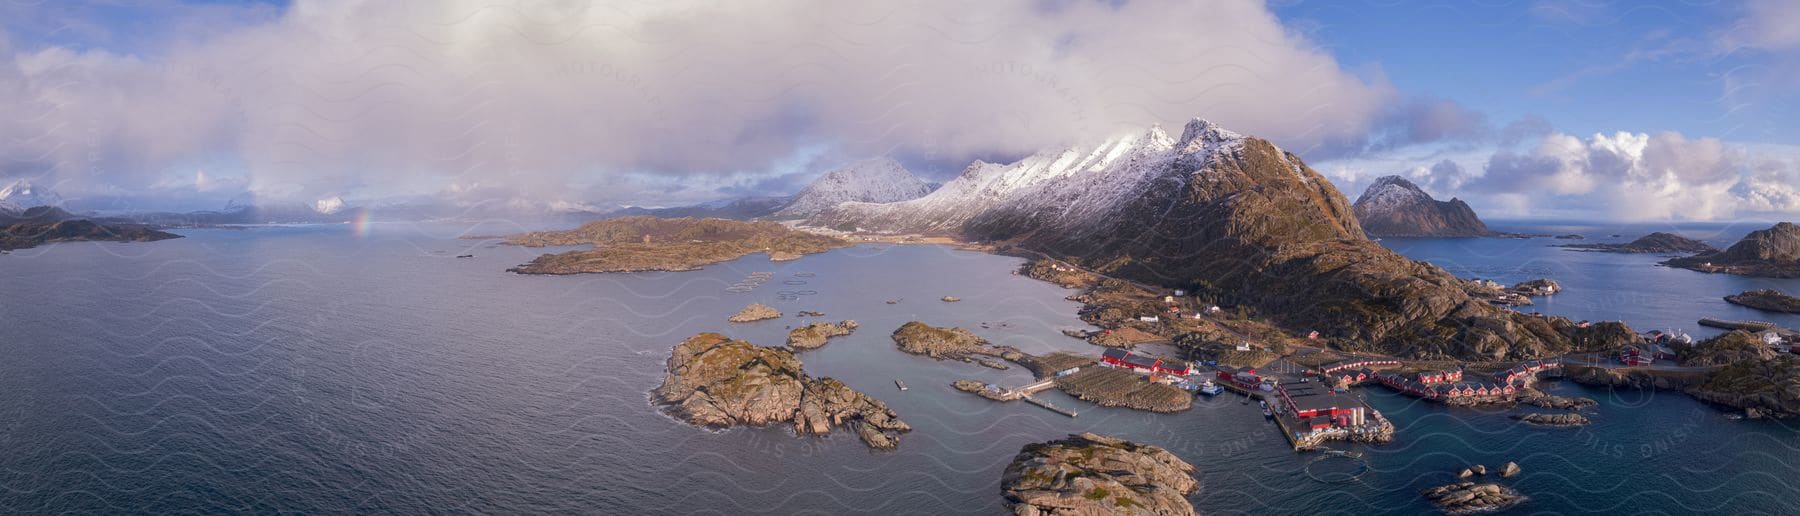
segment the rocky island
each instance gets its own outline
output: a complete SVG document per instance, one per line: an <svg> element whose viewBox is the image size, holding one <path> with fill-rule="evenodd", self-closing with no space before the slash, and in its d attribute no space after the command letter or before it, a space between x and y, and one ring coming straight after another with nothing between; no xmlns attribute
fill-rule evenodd
<svg viewBox="0 0 1800 516"><path fill-rule="evenodd" d="M791 423L799 435L827 435L836 427L848 427L873 449L892 449L898 445L897 434L910 431L910 427L882 402L857 391L832 378L814 378L804 374L800 360L789 351L779 348L763 347L715 333L701 333L673 347L663 383L652 392L653 399L674 416L695 425L722 428L742 425L759 427L777 423Z"/></svg>
<svg viewBox="0 0 1800 516"><path fill-rule="evenodd" d="M943 328L931 326L918 321L912 321L903 325L892 334L892 338L901 351L912 354L926 356L940 360L960 360L966 362L975 362L991 368L1006 369L1008 365L992 360L996 358L1014 362L1023 361L1026 356L1017 350L1009 347L991 345L985 340L975 335L967 329L956 327Z"/></svg>
<svg viewBox="0 0 1800 516"><path fill-rule="evenodd" d="M850 245L846 240L795 230L775 222L750 222L720 219L662 219L646 216L633 216L590 222L572 230L531 232L507 237L505 243L528 247L588 245L591 249L541 255L533 261L508 270L519 274L563 274L691 270L757 253L766 253L773 261L783 261Z"/></svg>
<svg viewBox="0 0 1800 516"><path fill-rule="evenodd" d="M859 326L855 320L846 320L838 323L819 322L792 329L787 338L786 344L790 349L799 350L817 349L824 346L830 338L849 335Z"/></svg>
<svg viewBox="0 0 1800 516"><path fill-rule="evenodd" d="M1764 311L1800 314L1800 297L1795 297L1773 289L1761 289L1725 296L1724 300L1732 304L1743 306Z"/></svg>
<svg viewBox="0 0 1800 516"><path fill-rule="evenodd" d="M730 322L737 323L745 323L780 318L783 314L778 310L772 307L758 303L753 303L726 319Z"/></svg>
<svg viewBox="0 0 1800 516"><path fill-rule="evenodd" d="M1663 262L1665 265L1704 272L1779 278L1800 278L1800 226L1789 222L1781 222L1767 229L1752 232L1725 250L1701 253L1693 256L1673 259Z"/></svg>
<svg viewBox="0 0 1800 516"><path fill-rule="evenodd" d="M0 213L0 250L6 251L29 248L49 243L88 241L133 242L146 242L177 238L182 236L137 224L102 223L80 218L54 207L34 207L15 214Z"/></svg>
<svg viewBox="0 0 1800 516"><path fill-rule="evenodd" d="M1458 199L1438 201L1415 184L1401 176L1389 175L1378 179L1366 189L1353 205L1355 215L1367 234L1374 237L1478 237L1495 235L1465 202Z"/></svg>
<svg viewBox="0 0 1800 516"><path fill-rule="evenodd" d="M1512 489L1492 483L1479 484L1467 481L1463 481L1426 490L1423 493L1426 498L1448 514L1464 514L1496 511L1516 504L1525 498Z"/></svg>
<svg viewBox="0 0 1800 516"><path fill-rule="evenodd" d="M1666 232L1656 232L1623 244L1600 244L1596 243L1564 244L1557 247L1593 252L1674 254L1679 253L1701 253L1714 252L1718 250L1705 242Z"/></svg>
<svg viewBox="0 0 1800 516"><path fill-rule="evenodd" d="M1089 433L1083 433L1059 440L1025 445L1002 474L1001 489L1007 505L1018 515L1078 515L1095 514L1164 515L1194 515L1196 511L1186 497L1199 487L1192 475L1195 467L1162 448Z"/></svg>

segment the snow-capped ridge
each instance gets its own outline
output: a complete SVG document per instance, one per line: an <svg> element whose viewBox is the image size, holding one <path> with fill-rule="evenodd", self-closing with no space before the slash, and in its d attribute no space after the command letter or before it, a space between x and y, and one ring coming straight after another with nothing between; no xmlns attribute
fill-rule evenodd
<svg viewBox="0 0 1800 516"><path fill-rule="evenodd" d="M830 171L807 185L786 207L773 215L779 218L806 218L845 202L873 202L880 203L904 201L924 196L931 191L931 186L890 158L879 157L856 161Z"/></svg>
<svg viewBox="0 0 1800 516"><path fill-rule="evenodd" d="M16 179L0 187L0 211L18 213L30 208L40 206L61 206L63 202L62 198L50 190L34 185L27 179Z"/></svg>

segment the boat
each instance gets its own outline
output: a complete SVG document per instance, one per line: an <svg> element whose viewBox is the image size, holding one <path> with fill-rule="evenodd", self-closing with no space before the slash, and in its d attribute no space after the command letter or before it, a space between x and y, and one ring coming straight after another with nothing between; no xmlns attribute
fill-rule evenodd
<svg viewBox="0 0 1800 516"><path fill-rule="evenodd" d="M901 379L895 379L895 383L899 391L904 391L909 390L907 386Z"/></svg>
<svg viewBox="0 0 1800 516"><path fill-rule="evenodd" d="M1262 411L1266 419L1271 419L1272 421L1274 415L1271 409L1264 403Z"/></svg>
<svg viewBox="0 0 1800 516"><path fill-rule="evenodd" d="M471 258L475 256L471 254L463 254L461 255L457 255L456 258Z"/></svg>
<svg viewBox="0 0 1800 516"><path fill-rule="evenodd" d="M958 302L961 300L959 297L951 296L944 296L941 300L945 302Z"/></svg>
<svg viewBox="0 0 1800 516"><path fill-rule="evenodd" d="M1224 391L1223 387L1209 380L1202 383L1198 390L1202 394L1210 396L1217 395Z"/></svg>

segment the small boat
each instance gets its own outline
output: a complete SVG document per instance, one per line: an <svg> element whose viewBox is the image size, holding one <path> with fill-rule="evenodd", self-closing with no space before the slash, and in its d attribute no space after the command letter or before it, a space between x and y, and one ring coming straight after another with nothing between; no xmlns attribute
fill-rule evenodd
<svg viewBox="0 0 1800 516"><path fill-rule="evenodd" d="M901 379L895 379L895 383L899 391L904 391L909 390L907 386Z"/></svg>
<svg viewBox="0 0 1800 516"><path fill-rule="evenodd" d="M1224 391L1223 387L1209 380L1202 383L1198 390L1202 394L1210 396L1217 395Z"/></svg>
<svg viewBox="0 0 1800 516"><path fill-rule="evenodd" d="M948 302L958 302L961 300L959 297L951 296L944 296L941 301Z"/></svg>
<svg viewBox="0 0 1800 516"><path fill-rule="evenodd" d="M456 258L471 258L475 256L471 254L463 254L461 255L457 255Z"/></svg>
<svg viewBox="0 0 1800 516"><path fill-rule="evenodd" d="M1273 413L1271 409L1266 401L1259 401L1260 406L1261 404L1263 414L1266 419L1273 419Z"/></svg>

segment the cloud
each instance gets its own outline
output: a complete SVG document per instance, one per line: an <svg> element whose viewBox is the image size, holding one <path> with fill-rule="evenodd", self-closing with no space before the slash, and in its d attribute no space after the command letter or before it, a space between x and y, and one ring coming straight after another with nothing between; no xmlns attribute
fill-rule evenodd
<svg viewBox="0 0 1800 516"><path fill-rule="evenodd" d="M390 2L330 0L297 3L277 16L224 16L212 10L187 15L214 23L203 40L169 36L161 46L124 51L49 42L26 48L15 41L10 61L0 62L0 109L11 121L0 132L0 153L14 157L0 175L50 176L67 192L146 188L172 175L186 176L191 163L228 157L240 170L207 170L220 176L239 176L258 197L293 200L444 192L452 184L479 184L492 194L562 199L576 192L601 197L566 201L608 202L664 192L646 173L675 184L727 185L793 172L779 167L810 147L828 146L838 155L926 154L945 160L1013 154L1199 115L1298 150L1363 137L1394 95L1385 81L1345 72L1330 54L1283 26L1261 3L964 3L945 0L906 5L798 0L763 2ZM1466 113L1428 104L1404 130L1406 139L1439 137L1460 132Z"/></svg>
<svg viewBox="0 0 1800 516"><path fill-rule="evenodd" d="M1558 132L1543 137L1535 147L1523 153L1505 149L1491 156L1481 177L1469 183L1473 191L1512 195L1516 198L1546 200L1537 206L1560 204L1559 200L1576 200L1606 215L1629 220L1716 219L1731 217L1743 211L1768 211L1744 204L1749 159L1745 150L1713 138L1689 138L1673 131L1653 134L1620 132L1611 135L1597 134L1585 140ZM1773 208L1779 203L1769 202L1764 205Z"/></svg>
<svg viewBox="0 0 1800 516"><path fill-rule="evenodd" d="M1773 50L1777 51L1800 49L1800 3L1786 0L1752 0L1744 4L1742 16L1732 25L1717 33L1716 40L1723 50L1750 49Z"/></svg>

